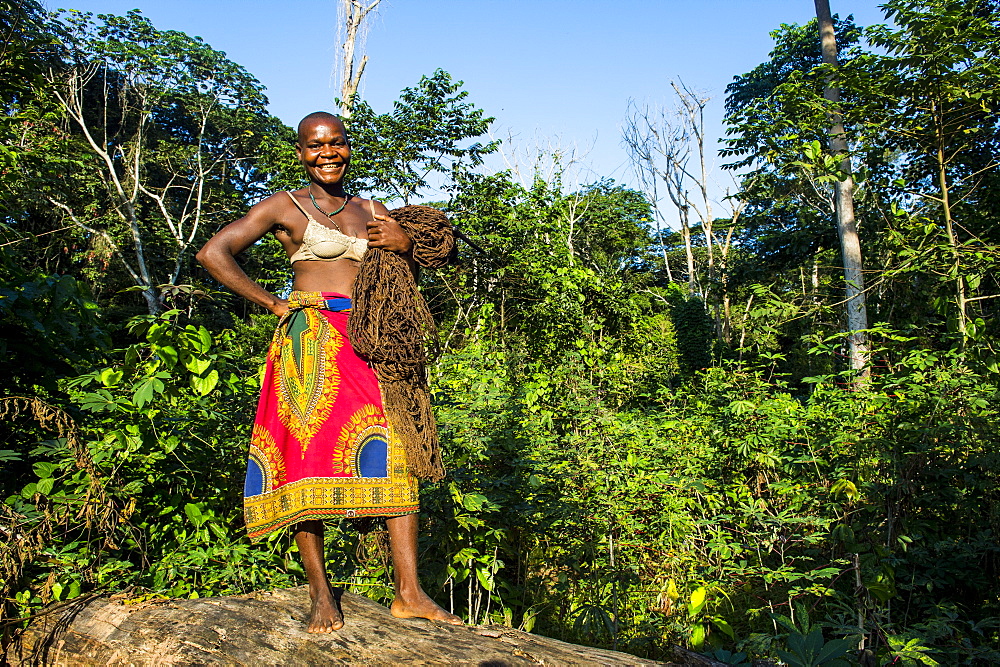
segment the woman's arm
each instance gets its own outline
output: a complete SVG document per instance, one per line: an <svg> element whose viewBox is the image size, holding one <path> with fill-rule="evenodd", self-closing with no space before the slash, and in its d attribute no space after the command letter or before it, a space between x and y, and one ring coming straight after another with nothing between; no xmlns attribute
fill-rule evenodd
<svg viewBox="0 0 1000 667"><path fill-rule="evenodd" d="M234 292L280 316L288 311L287 300L278 298L249 278L235 260L235 256L242 252L258 241L277 226L281 210L277 194L252 207L246 216L224 227L211 238L196 255L196 259L205 267L214 278Z"/></svg>

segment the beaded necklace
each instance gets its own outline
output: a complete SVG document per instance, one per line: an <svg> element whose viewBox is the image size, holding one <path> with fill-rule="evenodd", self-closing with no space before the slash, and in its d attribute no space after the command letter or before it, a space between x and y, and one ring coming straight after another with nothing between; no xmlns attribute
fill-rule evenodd
<svg viewBox="0 0 1000 667"><path fill-rule="evenodd" d="M312 193L310 187L309 192L309 196L312 202L316 209L331 219L345 208L351 196L345 194L345 198L343 203L338 209L331 213L327 213L324 209L321 208Z"/></svg>

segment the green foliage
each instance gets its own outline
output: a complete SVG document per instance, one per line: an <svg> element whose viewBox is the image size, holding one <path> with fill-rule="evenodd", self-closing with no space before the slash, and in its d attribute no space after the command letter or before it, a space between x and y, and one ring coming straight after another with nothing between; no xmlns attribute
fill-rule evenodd
<svg viewBox="0 0 1000 667"><path fill-rule="evenodd" d="M486 175L472 169L493 146L474 143L491 120L440 70L403 93L392 114L378 115L359 99L354 106L355 184L413 198L429 179L442 179L450 200L439 203L488 254L464 250L461 265L423 276L422 289L439 321L444 352L432 370L435 409L450 477L422 488L421 560L425 586L440 602L475 623L500 623L565 639L664 659L678 642L733 666L776 657L788 665L974 665L999 663L1000 457L1000 372L993 334L997 331L995 129L993 90L996 3L888 2L896 26L863 31L848 20L838 24L844 111L863 188L859 203L870 284L872 375L853 387L844 372L837 255L826 196L840 166L825 155L827 114L815 27L781 26L770 60L734 82L729 103L732 155L753 168L742 188L748 203L727 268L718 270L733 303L709 301L666 279L648 200L609 180L567 189L556 159L552 176L518 184L509 173ZM133 283L115 249L129 235L108 220L114 178L86 150L80 126L66 133L50 80L12 97L3 133L22 132L25 145L6 143L0 263L0 369L10 382L0 400L0 531L26 537L0 545L0 590L4 618L27 617L42 605L96 592L126 591L135 598L214 595L291 584L304 576L285 534L252 546L243 536L239 495L260 365L274 322L199 284L185 285L183 261L160 314L125 318L114 294ZM103 101L87 88L88 110L109 109L108 135L146 153L150 192L164 193L168 167L235 156L234 167L213 174L203 210L208 227L228 220L266 189L296 185L291 130L263 114L259 83L197 39L157 30L139 15L93 18L73 13L61 23L64 67L96 61L112 96ZM329 530L327 550L335 580L382 602L392 596L390 569L376 537L358 538L348 531ZM163 211L140 197L136 209L154 273L178 266ZM277 292L289 281L283 252L272 239L248 252L247 270ZM217 69L227 102L205 117L205 151L192 149L208 71ZM944 175L955 196L948 235L931 138L950 152ZM64 197L91 232L40 207L35 192ZM141 140L132 96L149 93L154 103ZM959 333L956 284L965 289L966 329ZM74 185L54 177L55 168L76 170ZM925 106L931 99L946 104L936 116Z"/></svg>
<svg viewBox="0 0 1000 667"><path fill-rule="evenodd" d="M405 204L421 189L426 186L428 177L433 174L448 176L481 164L483 157L497 149L496 141L483 144L477 141L463 147L461 142L484 135L493 120L466 100L468 92L461 89L462 81L455 82L447 72L438 69L429 77L423 75L415 88L404 88L390 113L378 114L363 100L355 100L347 123L352 143L352 165L349 177L351 188L384 193L389 200L402 199Z"/></svg>
<svg viewBox="0 0 1000 667"><path fill-rule="evenodd" d="M18 243L21 256L38 267L78 275L102 287L93 293L103 304L129 286L140 286L148 313L165 309L160 286L191 283L193 253L216 228L231 221L274 186L290 181L292 150L288 129L268 114L262 85L247 72L201 40L178 32L158 30L136 10L124 16L99 15L71 11L49 17L42 25L52 46L51 67L30 96L18 97L0 128L16 147L2 176L6 192L1 210L7 221L6 234Z"/></svg>
<svg viewBox="0 0 1000 667"><path fill-rule="evenodd" d="M26 534L45 537L43 556L3 583L22 614L40 603L72 597L93 590L119 590L130 585L177 597L239 592L282 581L287 544L278 538L256 548L247 543L240 528L243 444L257 383L256 364L242 367L230 349L231 333L214 336L202 326L181 323L179 310L132 320L128 332L140 340L109 355L111 364L65 379L66 401L78 410L72 429L53 440L42 440L24 450L21 468L33 473L8 476L0 484L9 518ZM69 520L84 509L89 523ZM57 533L51 529L53 520L64 522Z"/></svg>
<svg viewBox="0 0 1000 667"><path fill-rule="evenodd" d="M980 515L979 508L992 505L992 483L971 470L996 470L994 462L982 462L990 436L976 424L996 424L997 385L967 370L960 358L930 362L933 379L915 369L929 360L909 356L893 373L859 394L822 382L807 396L793 396L782 382L740 365L707 371L655 409L632 411L593 401L601 390L585 381L569 358L544 357L544 375L526 373L524 356L512 364L509 342L505 349L473 345L445 357L437 372L438 414L455 481L465 496L475 495L483 530L507 535L499 544L482 536L479 545L494 545L495 589L480 589L466 580L466 594L454 597L459 610L471 599L470 618L485 619L480 596L492 599L493 619L578 642L582 637L644 653L678 639L704 647L734 644L759 654L778 649L759 640L770 634L772 609L794 609L794 617L807 619L807 606L830 609L829 627L855 636L871 627L893 628L936 613L919 591L943 572L972 572L972 559L994 557L981 539L961 548L956 535L990 529L996 517ZM820 626L796 625L786 618L792 630L786 652L801 664L850 664L856 640L823 640ZM931 586L978 618L988 618L994 606L984 598L970 606L970 590L991 585L985 580L972 581L967 591L954 580ZM429 568L468 548L464 539L451 547L435 542ZM856 617L838 625L835 609L858 607L866 620L859 631ZM451 571L440 571L436 580L448 589L460 582ZM895 518L889 548L885 547L885 507ZM944 479L967 479L959 495ZM889 603L909 608L906 618L889 612ZM449 510L432 503L427 509L434 517ZM936 508L933 516L919 517L916 508ZM902 495L902 490L917 488L927 496ZM955 563L937 561L951 551ZM921 440L906 445L909 432ZM435 534L455 534L441 526Z"/></svg>
<svg viewBox="0 0 1000 667"><path fill-rule="evenodd" d="M794 632L788 638L787 651L778 650L777 653L788 667L849 667L850 662L846 659L853 647L851 642L845 639L836 639L824 642L822 628L815 628L807 636Z"/></svg>
<svg viewBox="0 0 1000 667"><path fill-rule="evenodd" d="M0 6L0 71L4 74L0 85L0 101L5 107L15 104L32 93L32 88L40 83L51 54L46 52L51 43L44 27L44 8L34 0L1 0Z"/></svg>
<svg viewBox="0 0 1000 667"><path fill-rule="evenodd" d="M712 365L712 350L714 339L714 323L706 311L705 305L701 299L694 296L686 297L676 291L672 296L671 311L671 318L677 329L677 341L680 365L687 372L705 369Z"/></svg>
<svg viewBox="0 0 1000 667"><path fill-rule="evenodd" d="M0 247L0 373L5 379L5 393L9 395L32 394L38 391L48 394L57 391L56 380L72 373L75 367L95 362L107 347L109 342L99 323L96 306L89 297L87 289L71 276L31 274L20 269L4 249Z"/></svg>

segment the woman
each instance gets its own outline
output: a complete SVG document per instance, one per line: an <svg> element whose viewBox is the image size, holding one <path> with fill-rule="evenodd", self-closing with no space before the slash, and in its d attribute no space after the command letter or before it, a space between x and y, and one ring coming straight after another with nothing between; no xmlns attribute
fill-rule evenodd
<svg viewBox="0 0 1000 667"><path fill-rule="evenodd" d="M346 334L350 299L360 260L368 247L400 254L413 267L411 240L382 204L346 194L342 183L352 155L344 123L330 113L318 112L306 116L299 124L296 151L311 183L305 189L275 194L251 208L247 215L217 232L196 256L213 277L239 295L270 310L282 319L271 347L252 438L245 491L246 522L251 540L291 525L305 567L312 603L307 632L327 634L344 626L326 574L323 549L323 517L385 516L390 540L396 594L390 613L399 618L421 617L459 625L462 621L433 602L420 586L417 573L418 483L407 467L405 453L386 418L378 383L369 364L354 353ZM288 253L294 272L293 292L288 300L276 297L248 277L233 258L267 234L272 232Z"/></svg>

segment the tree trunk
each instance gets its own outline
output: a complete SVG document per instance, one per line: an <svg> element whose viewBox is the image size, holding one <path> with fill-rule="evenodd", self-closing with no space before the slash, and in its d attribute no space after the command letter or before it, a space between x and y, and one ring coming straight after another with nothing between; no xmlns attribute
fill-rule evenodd
<svg viewBox="0 0 1000 667"><path fill-rule="evenodd" d="M664 263L668 283L674 282L666 248L663 239L660 221L661 214L654 204L654 213L656 236Z"/></svg>
<svg viewBox="0 0 1000 667"><path fill-rule="evenodd" d="M692 294L697 292L697 278L691 239L691 232L689 223L688 210L687 206L681 206L679 209L681 221L681 226L682 236L685 246L688 271L688 279L689 289Z"/></svg>
<svg viewBox="0 0 1000 667"><path fill-rule="evenodd" d="M150 286L141 292L147 304L148 311L152 315L157 315L163 312L163 305L158 290L154 287Z"/></svg>
<svg viewBox="0 0 1000 667"><path fill-rule="evenodd" d="M958 310L958 329L961 336L961 345L964 350L968 336L967 325L968 316L967 312L968 296L965 279L962 272L961 257L957 237L954 230L954 221L952 216L950 192L947 175L947 162L944 151L945 137L943 124L944 120L944 111L939 101L932 104L935 116L936 150L935 156L937 165L939 186L941 194L940 198L946 231L954 263L956 299L956 303Z"/></svg>
<svg viewBox="0 0 1000 667"><path fill-rule="evenodd" d="M846 287L846 311L850 364L861 379L869 374L868 360L869 352L867 336L859 331L868 328L861 248L855 220L853 192L854 188L846 135L840 110L840 92L832 70L828 77L823 97L830 102L830 147L833 154L844 156L839 167L847 176L835 183L835 205L838 231L844 264L844 275ZM833 68L838 66L837 47L829 0L814 0L820 34L823 62Z"/></svg>
<svg viewBox="0 0 1000 667"><path fill-rule="evenodd" d="M588 664L593 665L693 665L711 667L722 664L678 648L673 651L675 662L666 663L642 659L625 653L575 645L499 626L457 627L420 619L395 619L384 606L347 592L340 598L346 624L342 630L326 635L305 633L309 604L307 586L221 598L181 599L133 604L101 597L67 605L36 619L3 656L14 665L56 664L91 665L121 665L210 664L214 665L349 664L382 665L411 664L486 665Z"/></svg>
<svg viewBox="0 0 1000 667"><path fill-rule="evenodd" d="M368 59L367 55L363 55L360 62L356 63L355 53L357 49L359 40L364 41L363 23L368 14L377 7L381 0L372 0L366 7L361 0L341 0L341 10L343 14L343 21L342 28L345 32L342 46L342 58L340 70L341 86L341 114L344 119L349 118L355 97Z"/></svg>

